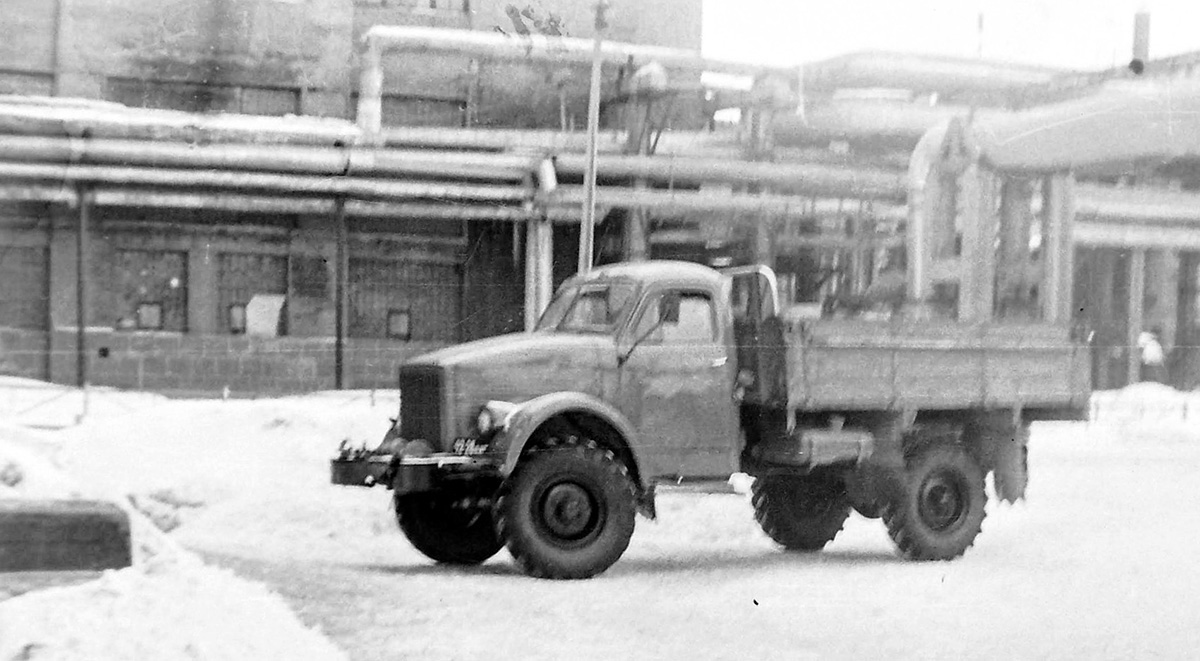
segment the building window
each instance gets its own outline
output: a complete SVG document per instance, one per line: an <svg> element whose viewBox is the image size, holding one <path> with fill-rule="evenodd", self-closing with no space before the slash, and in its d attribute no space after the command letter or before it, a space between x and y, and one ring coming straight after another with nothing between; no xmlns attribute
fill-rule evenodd
<svg viewBox="0 0 1200 661"><path fill-rule="evenodd" d="M410 321L410 313L408 309L393 309L388 311L387 326L387 333L388 337L395 339L409 340L411 338Z"/></svg>
<svg viewBox="0 0 1200 661"><path fill-rule="evenodd" d="M181 251L115 250L114 257L116 324L118 328L137 328L183 332L187 330L187 254Z"/></svg>
<svg viewBox="0 0 1200 661"><path fill-rule="evenodd" d="M12 71L0 71L0 94L28 95L39 96L53 96L53 88L54 78L53 74Z"/></svg>
<svg viewBox="0 0 1200 661"><path fill-rule="evenodd" d="M397 331L406 331L407 339L415 341L437 341L450 342L458 340L462 284L458 268L452 264L418 263L381 259L351 258L349 265L349 290L350 308L348 331L351 336L375 338L398 337Z"/></svg>
<svg viewBox="0 0 1200 661"><path fill-rule="evenodd" d="M296 296L319 299L323 299L329 296L329 272L326 259L318 256L304 256L294 255L290 258L291 284L292 294Z"/></svg>
<svg viewBox="0 0 1200 661"><path fill-rule="evenodd" d="M47 284L48 276L47 250L42 247L21 247L0 245L0 289L0 326L6 327L45 330L48 324Z"/></svg>
<svg viewBox="0 0 1200 661"><path fill-rule="evenodd" d="M298 89L249 86L215 85L194 82L150 80L110 77L107 81L105 95L107 99L133 107L168 109L192 112L223 112L279 116L300 113L300 94Z"/></svg>
<svg viewBox="0 0 1200 661"><path fill-rule="evenodd" d="M462 99L389 94L382 97L381 106L381 125L386 126L426 126L461 127L465 125L466 117L466 101ZM358 108L358 94L354 92L351 96L351 108Z"/></svg>
<svg viewBox="0 0 1200 661"><path fill-rule="evenodd" d="M246 331L246 304L234 304L229 306L227 315L228 321L227 329L233 334L244 334Z"/></svg>
<svg viewBox="0 0 1200 661"><path fill-rule="evenodd" d="M218 256L218 309L224 318L218 321L223 331L233 334L245 334L247 327L247 306L255 295L287 295L287 256L247 253L223 253ZM285 324L280 323L281 331L286 331Z"/></svg>

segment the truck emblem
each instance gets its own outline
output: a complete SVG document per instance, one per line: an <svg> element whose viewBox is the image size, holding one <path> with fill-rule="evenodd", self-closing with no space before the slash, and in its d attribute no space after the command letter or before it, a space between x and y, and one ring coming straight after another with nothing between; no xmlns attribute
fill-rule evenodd
<svg viewBox="0 0 1200 661"><path fill-rule="evenodd" d="M484 453L488 450L489 444L479 443L476 439L470 438L458 438L453 442L452 449L453 453L461 455L471 456L480 455Z"/></svg>

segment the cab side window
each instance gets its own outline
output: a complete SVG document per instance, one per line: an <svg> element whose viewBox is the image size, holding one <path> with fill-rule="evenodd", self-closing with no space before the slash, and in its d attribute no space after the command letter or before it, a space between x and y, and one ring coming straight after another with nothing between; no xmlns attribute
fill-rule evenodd
<svg viewBox="0 0 1200 661"><path fill-rule="evenodd" d="M645 337L644 344L684 345L691 344L709 344L717 338L717 330L714 307L709 296L703 292L667 291L657 295L648 302L636 327L635 337Z"/></svg>

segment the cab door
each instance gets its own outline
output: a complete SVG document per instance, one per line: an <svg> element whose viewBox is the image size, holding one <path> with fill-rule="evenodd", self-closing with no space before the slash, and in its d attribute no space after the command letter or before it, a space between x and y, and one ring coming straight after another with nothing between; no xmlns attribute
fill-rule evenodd
<svg viewBox="0 0 1200 661"><path fill-rule="evenodd" d="M780 308L777 282L773 271L766 266L753 265L721 270L731 281L731 304L738 373L737 378L742 390L740 398L748 404L778 407L786 404L786 367L787 355L778 314Z"/></svg>
<svg viewBox="0 0 1200 661"><path fill-rule="evenodd" d="M650 463L658 476L701 477L725 477L732 472L731 450L738 442L737 410L733 398L734 362L730 359L718 306L711 292L684 288L665 288L650 294L637 312L622 345L625 357L621 375L622 399L637 426Z"/></svg>

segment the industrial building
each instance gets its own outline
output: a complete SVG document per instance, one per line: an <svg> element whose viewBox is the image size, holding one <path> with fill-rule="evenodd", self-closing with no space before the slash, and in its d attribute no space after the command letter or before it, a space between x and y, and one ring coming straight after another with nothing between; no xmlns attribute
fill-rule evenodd
<svg viewBox="0 0 1200 661"><path fill-rule="evenodd" d="M390 387L398 360L434 347L527 327L553 286L576 268L583 197L588 54L570 49L594 33L590 8L573 2L319 0L305 4L257 0L155 3L21 0L0 35L0 95L0 155L0 373L57 381L183 392L269 393L337 387ZM623 5L605 30L614 50L605 56L595 261L668 256L722 264L762 261L775 265L792 300L825 303L861 295L869 278L902 261L903 233L911 222L913 153L932 130L957 117L959 129L937 134L937 143L1021 165L1046 160L988 199L1025 233L996 240L1004 255L1026 254L999 282L970 285L956 239L967 227L943 228L945 260L924 271L931 293L952 301L985 294L1010 319L1036 313L1047 262L1073 271L1072 317L1094 339L1094 383L1113 388L1137 378L1136 336L1145 328L1161 328L1174 384L1193 388L1200 380L1200 205L1196 120L1174 121L1170 145L1164 140L1156 97L1126 89L1152 86L1183 104L1197 99L1188 80L1200 56L1148 61L1137 75L1127 68L1086 74L955 58L859 53L787 71L700 58L700 0L655 0ZM1070 254L1049 260L1039 219L1057 203L1069 204L1075 221ZM1088 110L1121 114L1130 126L1097 121L1085 131L1109 131L1108 139L1092 141L1048 128ZM702 82L703 70L741 75L754 84L724 88ZM715 109L741 108L740 124L710 131ZM375 32L388 48L362 48L373 25L410 26L417 31ZM657 79L643 65L663 63L666 80ZM424 27L458 30L444 41ZM546 161L552 162L554 190L543 181ZM1021 143L1029 129L1044 139Z"/></svg>

